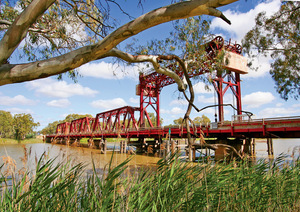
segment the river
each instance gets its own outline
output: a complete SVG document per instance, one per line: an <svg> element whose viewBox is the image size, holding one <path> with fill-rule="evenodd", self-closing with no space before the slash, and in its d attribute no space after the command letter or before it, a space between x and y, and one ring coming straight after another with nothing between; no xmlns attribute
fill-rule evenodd
<svg viewBox="0 0 300 212"><path fill-rule="evenodd" d="M35 168L36 162L44 153L47 159L57 158L55 162L63 162L69 160L73 166L74 165L80 163L86 164L86 170L92 170L92 160L94 162L96 169L102 169L109 164L113 154L112 150L115 146L117 150L119 143L108 143L108 150L106 154L101 154L99 149L91 149L79 147L74 147L56 144L54 145L46 143L36 143L34 144L0 144L0 164L2 164L9 155L14 160L16 165L15 169L18 170L25 166L29 171ZM300 157L300 139L273 139L274 157L278 157L282 153L287 154L289 159ZM121 163L128 158L132 157L128 165L134 167L151 167L156 165L160 158L152 156L148 156L147 154L141 155L135 155L121 154L117 152L113 156L112 165L114 166ZM267 149L267 144L264 142L256 142L256 154L257 158L268 158ZM25 152L28 154L25 161L24 158Z"/></svg>

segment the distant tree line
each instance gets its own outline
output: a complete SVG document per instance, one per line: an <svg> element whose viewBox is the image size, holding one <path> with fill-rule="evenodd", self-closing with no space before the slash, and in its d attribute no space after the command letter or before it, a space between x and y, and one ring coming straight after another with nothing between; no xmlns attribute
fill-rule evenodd
<svg viewBox="0 0 300 212"><path fill-rule="evenodd" d="M203 115L200 117L196 117L193 119L193 123L196 125L205 125L211 123L210 119L207 116ZM173 124L167 125L164 127L172 127L181 126L183 122L183 118L181 116L180 118L173 120Z"/></svg>
<svg viewBox="0 0 300 212"><path fill-rule="evenodd" d="M41 131L41 133L45 135L50 134L54 134L56 132L56 128L58 124L66 122L72 122L70 121L86 117L93 117L92 115L88 114L83 115L77 114L71 114L67 115L65 119L56 121L53 122L48 124L47 127L43 128Z"/></svg>
<svg viewBox="0 0 300 212"><path fill-rule="evenodd" d="M33 118L31 114L26 114L24 113L12 115L11 113L6 111L0 110L0 138L14 138L18 140L22 140L26 138L33 137L34 135L34 129L40 125L40 123L39 122L35 123Z"/></svg>

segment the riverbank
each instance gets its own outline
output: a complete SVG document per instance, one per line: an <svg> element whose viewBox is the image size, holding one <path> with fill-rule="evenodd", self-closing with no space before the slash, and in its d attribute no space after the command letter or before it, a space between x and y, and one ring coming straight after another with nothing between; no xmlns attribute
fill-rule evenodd
<svg viewBox="0 0 300 212"><path fill-rule="evenodd" d="M5 138L0 138L0 144L24 144L39 143L43 143L43 139L37 138L32 138L28 139L20 140Z"/></svg>

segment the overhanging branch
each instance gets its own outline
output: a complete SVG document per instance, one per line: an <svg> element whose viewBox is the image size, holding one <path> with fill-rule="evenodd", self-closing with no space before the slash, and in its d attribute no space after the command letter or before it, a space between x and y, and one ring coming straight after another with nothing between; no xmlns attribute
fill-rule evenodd
<svg viewBox="0 0 300 212"><path fill-rule="evenodd" d="M217 17L221 17L222 13L215 8L237 1L235 0L195 0L180 2L167 6L159 8L143 15L136 19L122 26L94 45L86 46L57 57L46 60L34 62L26 64L19 64L13 65L3 64L9 57L25 36L29 28L36 20L55 0L34 0L21 14L9 28L0 43L0 64L3 63L0 67L0 85L28 81L60 74L79 67L84 64L101 58L121 42L147 29L160 24L174 20L186 18L205 14ZM161 71L170 74L168 70L157 68Z"/></svg>

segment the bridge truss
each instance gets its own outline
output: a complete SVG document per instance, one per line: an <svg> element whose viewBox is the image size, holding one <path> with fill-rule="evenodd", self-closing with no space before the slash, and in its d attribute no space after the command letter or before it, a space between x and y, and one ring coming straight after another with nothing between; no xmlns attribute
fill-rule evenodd
<svg viewBox="0 0 300 212"><path fill-rule="evenodd" d="M51 135L47 135L47 141L58 139L64 139L70 141L76 141L82 138L89 138L89 142L101 138L101 144L103 139L108 138L137 138L140 144L144 144L146 138L153 138L160 143L162 138L168 136L174 138L186 138L186 129L178 128L163 128L160 124L160 93L163 88L176 82L173 79L165 75L154 72L146 75L142 73L139 77L139 85L137 86L136 93L140 98L140 107L133 107L127 106L103 112L97 114L95 118L86 117L57 125L56 134ZM225 58L230 61L224 61L224 71L216 74L212 81L213 85L218 97L218 121L217 125L197 126L197 132L203 131L207 137L229 138L227 137L243 138L248 137L252 138L256 136L267 137L300 137L300 117L293 117L282 119L254 121L244 121L240 118L235 122L224 122L224 116L223 101L225 93L231 91L235 99L238 118L242 116L241 83L240 75L247 73L246 67L248 62L241 55L241 46L238 44L224 41L222 37L219 36L207 44L205 48L207 61L199 68L193 67L188 73L190 78L212 72L209 68L214 61L214 59L221 51L225 51ZM184 74L179 67L173 64L169 66L177 75L183 79ZM147 111L148 107L154 109L156 120L154 124ZM195 129L191 128L192 133Z"/></svg>

